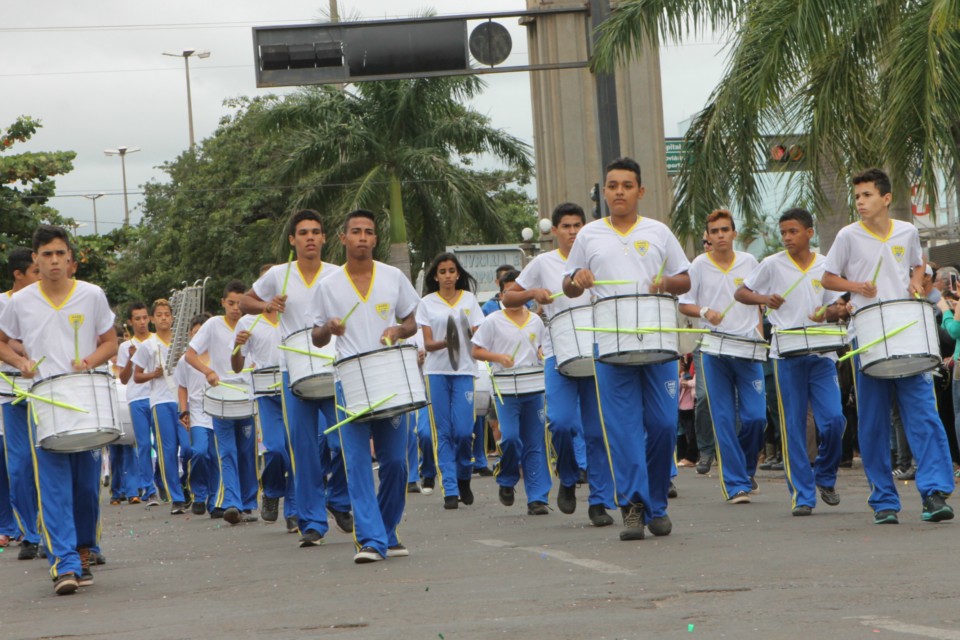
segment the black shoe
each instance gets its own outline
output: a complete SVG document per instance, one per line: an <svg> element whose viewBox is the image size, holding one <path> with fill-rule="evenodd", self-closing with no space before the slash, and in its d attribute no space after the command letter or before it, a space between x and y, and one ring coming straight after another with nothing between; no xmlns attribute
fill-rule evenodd
<svg viewBox="0 0 960 640"><path fill-rule="evenodd" d="M169 497L167 491L162 485L158 487L158 491L159 499L163 502L169 501Z"/></svg>
<svg viewBox="0 0 960 640"><path fill-rule="evenodd" d="M599 505L590 505L588 509L588 516L593 526L598 527L610 526L610 525L614 524L614 520L606 511L605 506L597 504Z"/></svg>
<svg viewBox="0 0 960 640"><path fill-rule="evenodd" d="M302 533L299 542L299 546L302 548L317 546L323 544L323 536L319 533L313 530L307 530Z"/></svg>
<svg viewBox="0 0 960 640"><path fill-rule="evenodd" d="M224 510L220 508L213 508L209 510L209 515L211 519L219 519L224 517Z"/></svg>
<svg viewBox="0 0 960 640"><path fill-rule="evenodd" d="M514 504L515 496L514 487L500 486L498 494L499 499L502 505L507 506L511 506Z"/></svg>
<svg viewBox="0 0 960 640"><path fill-rule="evenodd" d="M782 460L777 460L779 461L776 461L771 465L770 470L772 470L779 471L784 470L784 464Z"/></svg>
<svg viewBox="0 0 960 640"><path fill-rule="evenodd" d="M435 486L435 477L424 477L421 481L421 492L425 495L430 495L434 492Z"/></svg>
<svg viewBox="0 0 960 640"><path fill-rule="evenodd" d="M656 536L668 536L672 531L672 522L669 517L666 515L661 517L653 518L647 523L647 527L652 534Z"/></svg>
<svg viewBox="0 0 960 640"><path fill-rule="evenodd" d="M298 517L294 516L290 516L285 519L286 527L288 533L295 533L299 531L299 522Z"/></svg>
<svg viewBox="0 0 960 640"><path fill-rule="evenodd" d="M98 551L93 553L94 561L96 565L106 565L107 561L103 553Z"/></svg>
<svg viewBox="0 0 960 640"><path fill-rule="evenodd" d="M194 502L191 508L191 512L196 515L200 516L206 514L206 507L205 503L201 502Z"/></svg>
<svg viewBox="0 0 960 640"><path fill-rule="evenodd" d="M644 508L642 503L631 503L624 507L620 507L623 516L624 528L619 535L621 541L644 540L644 525L643 520Z"/></svg>
<svg viewBox="0 0 960 640"><path fill-rule="evenodd" d="M186 508L183 502L174 502L171 507L171 515L179 515L185 513Z"/></svg>
<svg viewBox="0 0 960 640"><path fill-rule="evenodd" d="M812 515L813 511L812 507L805 505L798 505L792 509L792 515L800 517L803 516L808 516Z"/></svg>
<svg viewBox="0 0 960 640"><path fill-rule="evenodd" d="M57 577L54 582L54 590L57 595L68 595L76 592L79 586L78 580L76 574L72 572L68 572Z"/></svg>
<svg viewBox="0 0 960 640"><path fill-rule="evenodd" d="M893 469L893 476L895 480L910 481L915 480L916 472L916 468L912 466L907 467L901 467Z"/></svg>
<svg viewBox="0 0 960 640"><path fill-rule="evenodd" d="M274 497L274 498L264 496L262 500L261 515L262 519L267 522L276 522L279 514L279 498Z"/></svg>
<svg viewBox="0 0 960 640"><path fill-rule="evenodd" d="M668 498L672 499L678 497L678 491L674 483L671 480L668 490Z"/></svg>
<svg viewBox="0 0 960 640"><path fill-rule="evenodd" d="M584 485L588 484L588 478L587 473L585 469L580 469L579 471L577 483L579 485Z"/></svg>
<svg viewBox="0 0 960 640"><path fill-rule="evenodd" d="M744 491L740 491L735 494L727 499L727 502L731 504L744 504L750 502L750 496L748 492Z"/></svg>
<svg viewBox="0 0 960 640"><path fill-rule="evenodd" d="M18 560L29 560L36 559L38 554L38 545L25 540L20 542L20 548L18 556Z"/></svg>
<svg viewBox="0 0 960 640"><path fill-rule="evenodd" d="M697 464L696 469L697 473L701 475L707 474L710 470L713 463L713 455L701 455L700 459Z"/></svg>
<svg viewBox="0 0 960 640"><path fill-rule="evenodd" d="M478 475L482 477L491 477L494 475L492 471L488 467L484 466L484 467L475 468L474 472Z"/></svg>
<svg viewBox="0 0 960 640"><path fill-rule="evenodd" d="M354 530L354 516L348 511L339 511L329 507L327 509L329 514L333 516L337 529L344 534L351 534Z"/></svg>
<svg viewBox="0 0 960 640"><path fill-rule="evenodd" d="M928 522L938 522L953 519L954 515L953 509L946 503L946 496L940 492L933 492L928 497L923 500L922 520Z"/></svg>
<svg viewBox="0 0 960 640"><path fill-rule="evenodd" d="M818 486L818 488L821 500L826 504L830 506L837 506L840 502L840 497L838 492L832 487Z"/></svg>
<svg viewBox="0 0 960 640"><path fill-rule="evenodd" d="M759 493L759 486L755 478L755 476L751 476L750 479L751 484L751 488L750 493Z"/></svg>
<svg viewBox="0 0 960 640"><path fill-rule="evenodd" d="M459 505L459 496L444 496L444 509L451 510L458 509Z"/></svg>
<svg viewBox="0 0 960 640"><path fill-rule="evenodd" d="M891 510L880 510L875 512L874 520L874 524L897 524L899 523L897 511Z"/></svg>
<svg viewBox="0 0 960 640"><path fill-rule="evenodd" d="M42 559L47 559L48 557L47 551L45 546L41 542L38 546L37 554L37 558Z"/></svg>
<svg viewBox="0 0 960 640"><path fill-rule="evenodd" d="M529 503L528 504L528 515L549 515L549 509L547 504L543 502L539 501L534 501Z"/></svg>
<svg viewBox="0 0 960 640"><path fill-rule="evenodd" d="M85 587L94 585L94 577L92 571L92 566L96 562L90 549L85 547L77 549L80 558L81 568L81 572L78 578L78 586Z"/></svg>
<svg viewBox="0 0 960 640"><path fill-rule="evenodd" d="M408 494L417 493L421 493L420 487L417 482L408 482L406 490Z"/></svg>
<svg viewBox="0 0 960 640"><path fill-rule="evenodd" d="M470 486L470 480L469 478L465 480L458 480L459 498L462 503L468 506L474 504L474 495Z"/></svg>
<svg viewBox="0 0 960 640"><path fill-rule="evenodd" d="M234 507L231 507L223 511L223 519L230 524L234 525L239 523L241 517L240 510Z"/></svg>
<svg viewBox="0 0 960 640"><path fill-rule="evenodd" d="M559 488L557 496L557 505L559 510L565 514L573 514L576 509L576 485L568 487L561 485Z"/></svg>
<svg viewBox="0 0 960 640"><path fill-rule="evenodd" d="M373 563L384 559L384 557L380 555L378 551L372 547L364 546L354 555L354 562L357 564Z"/></svg>
<svg viewBox="0 0 960 640"><path fill-rule="evenodd" d="M763 470L772 470L772 466L776 460L771 458L766 460L763 462L758 464L758 469Z"/></svg>

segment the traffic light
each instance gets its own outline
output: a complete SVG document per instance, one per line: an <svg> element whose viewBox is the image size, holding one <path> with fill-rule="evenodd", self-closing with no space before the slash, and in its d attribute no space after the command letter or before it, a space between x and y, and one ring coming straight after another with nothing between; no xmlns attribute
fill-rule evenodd
<svg viewBox="0 0 960 640"><path fill-rule="evenodd" d="M806 147L804 141L798 138L782 138L768 137L766 165L769 172L798 171L807 169L806 158Z"/></svg>

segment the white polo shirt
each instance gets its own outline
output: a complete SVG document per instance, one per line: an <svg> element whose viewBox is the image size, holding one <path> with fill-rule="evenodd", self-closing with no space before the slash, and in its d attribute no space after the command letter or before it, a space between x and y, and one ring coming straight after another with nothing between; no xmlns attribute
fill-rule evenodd
<svg viewBox="0 0 960 640"><path fill-rule="evenodd" d="M539 352L544 331L544 325L538 315L524 309L527 315L525 320L518 324L506 315L503 310L489 314L472 339L472 343L491 352L512 355L516 349L514 359L514 368L540 366ZM495 373L504 369L499 363L489 363Z"/></svg>
<svg viewBox="0 0 960 640"><path fill-rule="evenodd" d="M212 430L213 426L212 418L203 411L203 402L205 390L207 386L205 378L199 371L185 362L185 358L181 357L175 370L174 379L178 386L187 389L188 407L191 428L203 428Z"/></svg>
<svg viewBox="0 0 960 640"><path fill-rule="evenodd" d="M552 293L561 292L563 279L568 270L568 258L562 255L559 249L537 255L523 270L515 282L525 290L541 288L548 290ZM549 320L558 314L572 307L590 305L591 301L591 293L586 291L578 297L572 299L564 295L555 298L551 304L542 305L541 309ZM552 357L554 353L549 331L544 331L542 348L546 358Z"/></svg>
<svg viewBox="0 0 960 640"><path fill-rule="evenodd" d="M144 372L151 373L159 366L165 366L170 346L154 333L151 338L140 344L132 359L133 364L142 368ZM166 378L172 376L174 372L165 371L164 376L150 380L148 385L149 389L150 406L153 407L163 403L178 401Z"/></svg>
<svg viewBox="0 0 960 640"><path fill-rule="evenodd" d="M132 374L126 386L126 400L128 404L138 400L149 399L150 395L150 385L147 383L136 383ZM129 353L129 349L131 345L138 349L144 343L134 337L129 340L123 342L118 349L117 360L117 367L123 370L132 359ZM150 338L154 335L150 333Z"/></svg>
<svg viewBox="0 0 960 640"><path fill-rule="evenodd" d="M748 252L736 251L733 264L725 270L714 261L711 253L704 253L695 258L690 269L691 289L679 297L680 304L688 304L707 307L720 313L729 308L719 325L714 325L701 317L699 324L699 328L741 336L758 338L757 330L760 320L758 307L734 302L734 293L758 265L757 260Z"/></svg>
<svg viewBox="0 0 960 640"><path fill-rule="evenodd" d="M249 364L257 369L278 366L281 358L281 350L277 347L281 344L280 323L275 324L262 315L246 315L239 320L234 333L234 337L241 331L249 331L251 326L256 324L247 342L241 346L239 353L244 356Z"/></svg>
<svg viewBox="0 0 960 640"><path fill-rule="evenodd" d="M481 324L484 318L483 313L474 294L468 291L460 290L452 305L443 299L438 292L429 294L422 298L417 309L416 320L420 327L430 327L434 340L441 340L445 337L448 318L452 317L460 330L460 319L464 314L472 328ZM468 337L459 331L460 355L458 370L452 370L447 348L427 353L423 369L425 374L436 375L474 375L477 366L470 355L470 346Z"/></svg>

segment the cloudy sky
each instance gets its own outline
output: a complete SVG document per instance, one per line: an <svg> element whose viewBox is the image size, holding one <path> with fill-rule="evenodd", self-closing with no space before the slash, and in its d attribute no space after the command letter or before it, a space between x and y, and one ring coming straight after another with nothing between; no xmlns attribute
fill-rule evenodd
<svg viewBox="0 0 960 640"><path fill-rule="evenodd" d="M198 141L212 133L227 110L222 103L226 98L271 92L255 87L251 27L303 23L322 19L330 0L289 0L272 4L258 0L172 0L150 4L117 0L71 3L61 0L35 0L5 4L0 34L0 129L22 114L41 119L43 127L29 144L15 146L10 151L72 150L77 152L73 173L57 178L58 196L51 204L83 224L79 233L93 233L92 205L83 194L106 193L96 202L100 233L122 224L123 208L120 159L103 155L104 149L122 146L141 148L126 159L132 221L139 220L140 185L150 180L164 180L157 166L174 158L189 146L183 58L162 56L162 52L208 49L212 57L190 61L195 134ZM703 105L723 69L722 46L709 40L664 48L662 53L665 135L679 135L678 125ZM532 119L526 73L487 75L488 89L473 106L491 117L494 124L532 143ZM525 0L433 0L340 0L341 19L359 15L366 19L408 17L432 6L441 15L525 9ZM519 62L526 51L523 29L514 27L514 54Z"/></svg>

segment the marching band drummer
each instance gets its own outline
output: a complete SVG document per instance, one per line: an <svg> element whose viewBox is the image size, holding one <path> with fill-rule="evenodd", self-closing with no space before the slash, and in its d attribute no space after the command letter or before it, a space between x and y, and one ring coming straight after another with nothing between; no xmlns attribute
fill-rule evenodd
<svg viewBox="0 0 960 640"><path fill-rule="evenodd" d="M286 358L281 356L280 363L283 380L282 400L291 449L291 466L294 470L295 494L298 523L287 522L288 529L296 523L301 534L299 545L303 548L321 545L329 527L327 512L332 514L338 528L345 533L353 532L353 521L339 436L322 434L325 429L336 422L335 399L312 400L299 397L292 392ZM319 309L318 284L341 268L322 261L322 250L325 238L321 216L315 210L305 209L293 213L287 223L288 242L295 252L295 263L274 266L257 280L241 301L241 308L248 314L280 312L280 333L286 337L311 326Z"/></svg>
<svg viewBox="0 0 960 640"><path fill-rule="evenodd" d="M315 346L322 347L336 334L338 358L342 359L375 350L413 336L416 331L415 313L420 300L412 285L400 270L372 259L377 240L374 213L357 209L346 216L340 238L346 250L347 261L343 268L321 281L318 294L320 305L312 335ZM354 510L356 553L353 560L359 564L379 561L387 557L402 557L410 554L396 533L404 511L407 481L407 431L389 418L345 424L339 431L346 469L350 499ZM371 435L379 467L379 491L374 490L370 445ZM348 324L341 321L349 315Z"/></svg>
<svg viewBox="0 0 960 640"><path fill-rule="evenodd" d="M27 419L27 402L12 404L13 398L0 396L0 409L3 415L4 441L11 502L22 536L18 559L27 560L37 558L41 536L37 528L38 514L37 489L34 476L31 439ZM39 269L33 259L31 249L19 246L8 253L8 269L13 282L12 289L0 295L0 317L13 295L37 281L40 275ZM17 369L4 363L0 366L0 370L6 373L15 372L19 373ZM23 356L22 347L18 341L10 341L10 346Z"/></svg>
<svg viewBox="0 0 960 640"><path fill-rule="evenodd" d="M624 527L620 534L620 540L643 540L645 523L655 535L668 535L672 529L667 507L677 429L677 368L675 362L635 366L622 366L595 361L602 428L610 460L616 501L623 513ZM611 216L589 223L580 231L568 257L563 289L567 296L578 297L587 289L593 289L595 279L630 279L636 282L628 285L596 285L595 295L601 298L648 289L653 293L682 293L689 289L688 262L679 243L665 224L639 215L638 205L644 194L639 166L633 159L623 158L611 162L606 168L604 195Z"/></svg>
<svg viewBox="0 0 960 640"><path fill-rule="evenodd" d="M151 305L151 319L157 332L138 347L132 358L134 368L133 379L137 384L149 384L149 400L153 419L160 479L171 502L171 515L182 515L190 505L190 499L186 496L179 472L181 452L189 460L190 454L189 436L178 420L177 397L168 382L164 367L173 337L174 318L170 304L166 299L158 299ZM148 506L153 504L155 500L148 500Z"/></svg>
<svg viewBox="0 0 960 640"><path fill-rule="evenodd" d="M258 419L264 450L263 465L260 471L260 482L262 493L261 518L267 522L275 522L279 516L279 499L284 498L284 520L292 524L296 517L294 472L290 465L289 444L284 420L281 393L279 387L274 395L257 395L255 399L258 407ZM278 367L281 352L278 348L281 342L279 318L276 309L255 316L246 315L239 320L235 329L235 346L231 358L233 372L241 373L245 362L252 362L255 369ZM274 265L266 265L261 270L261 276Z"/></svg>
<svg viewBox="0 0 960 640"><path fill-rule="evenodd" d="M251 510L257 508L258 483L256 466L257 454L257 439L252 417L236 418L224 418L213 416L213 423L220 477L216 507L223 510L223 519L231 525L258 520ZM242 315L240 301L246 290L245 284L233 279L225 286L221 300L224 315L213 317L206 321L190 341L185 354L185 361L203 374L208 384L213 388L220 383L248 382L248 377L232 372L231 357L234 346L234 331ZM205 352L209 353L209 363L202 362L198 355Z"/></svg>
<svg viewBox="0 0 960 640"><path fill-rule="evenodd" d="M766 420L764 377L761 361L732 355L719 355L702 351L703 368L697 373L704 377L710 414L713 423L722 494L730 504L749 503L751 492L757 489L754 478ZM736 303L734 296L737 289L759 264L750 253L735 250L734 244L737 234L731 212L718 208L706 218L706 231L713 250L695 257L690 270L691 289L680 297L679 311L685 315L700 319L700 328L753 340L762 339L760 314L756 308ZM739 414L740 428L738 433L734 411Z"/></svg>
<svg viewBox="0 0 960 640"><path fill-rule="evenodd" d="M129 408L135 436L136 479L138 493L127 498L132 505L145 500L148 506L157 506L159 502L156 487L154 483L154 466L151 453L152 449L151 434L153 427L153 416L150 404L150 383L138 383L133 379L134 367L132 359L138 348L152 336L149 328L150 314L146 304L142 302L134 302L128 308L127 320L132 328L133 334L130 339L121 344L118 352L117 363L120 381L126 385L126 400Z"/></svg>
<svg viewBox="0 0 960 640"><path fill-rule="evenodd" d="M417 308L416 321L422 331L426 359L423 368L427 386L434 453L446 509L457 509L459 501L469 506L475 501L470 485L473 468L474 387L476 364L467 351L469 336L460 335L461 318L465 319L473 332L483 319L483 313L474 294L477 282L462 266L453 253L440 253L427 269L424 281L427 292ZM454 365L449 356L446 331L451 318L457 327L459 361Z"/></svg>
<svg viewBox="0 0 960 640"><path fill-rule="evenodd" d="M837 374L835 351L784 357L778 352L778 340L772 340L770 355L772 359L781 421L784 431L781 438L787 487L791 494L791 509L794 516L809 516L816 505L817 491L826 505L839 505L840 497L835 488L845 426ZM841 294L823 289L822 280L826 259L823 255L812 252L809 245L814 233L813 216L805 209L793 208L783 213L779 220L780 233L785 250L765 258L737 290L735 298L744 305L764 305L770 310L769 318L774 330L815 326L823 322L834 322L847 315L845 304L836 304ZM810 465L807 447L807 406L812 407L818 434L818 454L812 470ZM799 283L788 296L784 295L795 283Z"/></svg>
<svg viewBox="0 0 960 640"><path fill-rule="evenodd" d="M576 487L581 473L575 452L575 436L583 434L588 461L586 466L590 490L588 516L594 527L613 525L613 519L606 512L606 508L614 508L612 477L604 443L594 377L568 377L559 371L549 333L545 332L544 344L547 424L557 456L557 467L560 483L556 503L561 512L572 515L576 508ZM505 305L536 300L549 318L572 307L591 304L587 294L573 299L566 296L552 297L553 292L562 282L568 256L578 234L587 221L581 206L571 203L565 203L556 207L552 214L552 232L558 243L558 249L536 256L523 270L518 278L506 288L502 297Z"/></svg>
<svg viewBox="0 0 960 640"><path fill-rule="evenodd" d="M547 502L552 484L546 455L544 401L543 391L516 395L496 394L497 386L494 390L497 397L501 436L500 443L501 457L494 472L499 489L499 500L505 506L512 506L515 499L515 487L519 480L522 466L528 515L545 515L549 514ZM541 348L544 326L539 316L531 312L522 302L501 298L502 309L489 314L472 340L472 354L475 359L495 364L492 373L511 370L521 367L538 367L541 363ZM504 273L499 279L501 291L514 282L519 274L515 271Z"/></svg>
<svg viewBox="0 0 960 640"><path fill-rule="evenodd" d="M193 501L191 510L194 515L204 515L208 510L213 513L215 506L219 484L219 462L216 449L212 418L203 411L203 402L206 385L205 377L198 370L186 363L184 354L180 359L174 371L174 379L178 386L178 406L180 423L188 430L190 450L189 471L190 486ZM192 339L211 315L206 311L191 319L188 335L188 339ZM202 363L209 365L209 353L203 353L198 356Z"/></svg>
<svg viewBox="0 0 960 640"><path fill-rule="evenodd" d="M63 374L88 371L105 364L117 353L117 340L114 328L114 315L103 291L97 286L71 278L67 266L73 254L65 229L50 225L40 225L33 235L33 260L39 267L41 279L9 299L0 318L0 359L18 368L25 379L41 379ZM100 450L72 453L53 452L35 445L34 450L40 511L40 519L56 594L64 595L93 584L91 547L96 547L99 521ZM7 343L19 339L29 357L18 354ZM36 425L31 418L31 438L36 445ZM77 359L75 353L86 354Z"/></svg>
<svg viewBox="0 0 960 640"><path fill-rule="evenodd" d="M916 487L922 498L921 520L935 522L953 519L954 511L945 501L955 487L948 441L936 408L932 375L925 373L893 379L883 379L864 374L858 363L856 370L856 385L859 422L859 441L865 473L872 489L868 502L874 510L874 524L897 524L901 504L892 473L889 447L891 420L889 397L896 396L910 447L917 459ZM848 225L839 231L827 257L823 285L826 289L851 293L851 304L856 310L880 301L922 296L924 267L918 231L914 225L890 218L889 209L893 196L889 177L880 169L871 169L853 177L854 197L860 221Z"/></svg>

